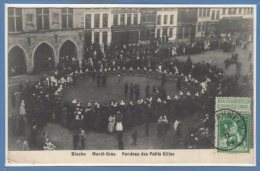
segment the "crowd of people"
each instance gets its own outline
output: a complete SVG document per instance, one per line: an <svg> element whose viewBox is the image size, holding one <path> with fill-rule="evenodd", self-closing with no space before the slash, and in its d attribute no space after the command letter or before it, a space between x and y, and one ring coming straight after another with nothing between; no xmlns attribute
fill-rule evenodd
<svg viewBox="0 0 260 171"><path fill-rule="evenodd" d="M124 130L128 130L141 124L145 124L146 131L146 135L149 135L149 124L152 122L158 122L158 136L163 137L168 128L168 124L174 122L174 126L178 136L182 134L181 128L182 126L181 122L184 118L196 113L201 113L201 119L207 116L205 122L214 121L214 97L219 96L239 95L241 88L239 82L240 74L233 77L225 77L222 69L212 64L205 62L193 63L190 57L184 62L177 60L168 60L158 57L158 46L153 43L146 45L115 45L100 47L97 43L86 48L84 60L80 60L75 57L66 56L61 58L56 70L47 74L34 84L29 81L18 90L12 98L13 104L19 114L19 126L18 130L20 135L26 135L29 146L39 149L54 149L55 146L49 142L44 129L47 123L51 121L60 123L73 131L73 139L74 149L85 148L84 144L86 136L84 130L91 130L103 132L116 133L118 141L118 148L123 149L124 147L122 139ZM148 82L145 89L145 97L140 97L140 85L131 83L125 83L124 92L125 99L112 100L107 104L93 103L83 104L76 99L71 102L62 103L61 101L64 90L73 87L79 78L89 77L97 83L97 87L106 87L106 81L111 75L117 76L119 82L122 75L141 73L148 76L156 77L161 79L161 85L152 85ZM168 95L164 87L165 82L170 79L176 80L176 95L172 97ZM136 131L132 137L136 145L137 134ZM214 124L207 124L207 129L213 129ZM244 86L250 86L250 82L245 82ZM195 141L199 141L197 136Z"/></svg>

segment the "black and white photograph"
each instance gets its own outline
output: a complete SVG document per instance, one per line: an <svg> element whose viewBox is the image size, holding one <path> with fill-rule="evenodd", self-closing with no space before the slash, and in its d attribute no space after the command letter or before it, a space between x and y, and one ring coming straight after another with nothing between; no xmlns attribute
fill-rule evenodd
<svg viewBox="0 0 260 171"><path fill-rule="evenodd" d="M215 97L244 97L252 99L252 110L250 140L250 148L254 149L254 98L255 88L254 84L255 72L255 6L238 5L166 6L134 6L128 5L92 7L81 5L40 5L34 6L9 4L6 8L6 31L7 99L7 151L42 151L81 150L153 150L176 149L190 150L195 149L215 149L214 145L216 140L215 131Z"/></svg>

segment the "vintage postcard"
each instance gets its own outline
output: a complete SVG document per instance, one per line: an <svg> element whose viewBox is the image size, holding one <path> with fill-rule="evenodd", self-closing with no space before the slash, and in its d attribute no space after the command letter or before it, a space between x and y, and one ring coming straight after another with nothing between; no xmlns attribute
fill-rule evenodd
<svg viewBox="0 0 260 171"><path fill-rule="evenodd" d="M256 82L256 17L257 9L255 5L206 5L187 4L183 5L163 5L71 4L5 4L6 50L6 166L131 166L254 166L256 162L256 144L255 140L256 112Z"/></svg>

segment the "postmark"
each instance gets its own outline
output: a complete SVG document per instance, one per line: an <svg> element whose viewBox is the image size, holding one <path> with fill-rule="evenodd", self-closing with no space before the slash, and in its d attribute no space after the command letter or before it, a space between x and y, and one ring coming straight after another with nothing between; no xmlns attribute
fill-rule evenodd
<svg viewBox="0 0 260 171"><path fill-rule="evenodd" d="M215 146L218 152L240 153L244 153L249 152L250 147L250 143L251 111L251 98L231 97L218 97L216 98L215 125Z"/></svg>

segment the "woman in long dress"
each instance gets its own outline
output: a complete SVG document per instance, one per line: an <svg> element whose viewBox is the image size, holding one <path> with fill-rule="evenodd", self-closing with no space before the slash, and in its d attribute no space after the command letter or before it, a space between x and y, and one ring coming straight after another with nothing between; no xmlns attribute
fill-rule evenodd
<svg viewBox="0 0 260 171"><path fill-rule="evenodd" d="M118 111L116 116L116 120L115 129L117 132L123 132L123 124L122 123L123 117L121 113L121 112Z"/></svg>
<svg viewBox="0 0 260 171"><path fill-rule="evenodd" d="M24 100L22 100L20 105L19 118L19 129L20 135L24 135L25 131L26 116L26 113L25 104Z"/></svg>
<svg viewBox="0 0 260 171"><path fill-rule="evenodd" d="M157 133L158 137L161 137L162 131L162 120L163 120L162 116L160 116L157 123L158 123L158 129Z"/></svg>
<svg viewBox="0 0 260 171"><path fill-rule="evenodd" d="M123 117L122 113L118 111L116 115L116 119L115 130L117 134L118 145L118 149L122 150L123 148L124 150L123 137L123 122L122 124Z"/></svg>
<svg viewBox="0 0 260 171"><path fill-rule="evenodd" d="M20 116L24 117L26 115L25 104L24 100L22 100L21 102L20 109L20 113L19 111Z"/></svg>
<svg viewBox="0 0 260 171"><path fill-rule="evenodd" d="M114 114L111 114L109 117L108 122L108 126L107 130L111 133L113 133L115 129L115 123L116 119Z"/></svg>
<svg viewBox="0 0 260 171"><path fill-rule="evenodd" d="M161 121L161 126L162 132L161 133L163 137L164 138L165 138L168 128L168 120L166 115L164 115Z"/></svg>

